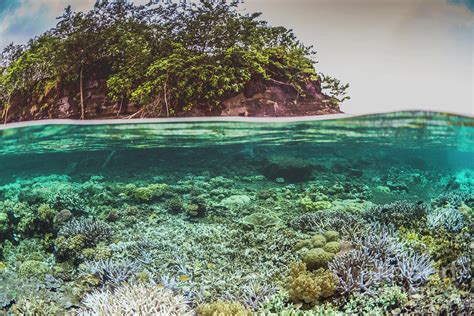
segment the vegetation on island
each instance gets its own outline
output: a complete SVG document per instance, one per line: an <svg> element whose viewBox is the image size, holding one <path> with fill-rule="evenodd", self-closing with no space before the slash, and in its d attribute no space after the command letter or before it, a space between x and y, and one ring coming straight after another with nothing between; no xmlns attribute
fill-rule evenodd
<svg viewBox="0 0 474 316"><path fill-rule="evenodd" d="M82 119L85 113L84 86L85 79L98 74L106 79L107 98L117 103L130 102L141 106L152 104L156 108L164 109L168 116L180 111L190 110L198 104L203 104L211 108L220 105L222 101L237 94L248 84L270 81L291 87L302 97L305 93L305 85L308 81L324 79L323 86L327 91L330 103L336 105L348 98L345 93L348 87L332 77L319 75L315 68L314 49L300 42L292 31L284 27L275 27L260 19L260 13L245 13L240 10L237 3L202 1L198 3L163 3L159 1L151 1L145 5L136 5L124 0L99 0L90 12L73 12L69 6L53 28L23 45L9 45L2 51L0 59L0 108L5 118L13 98L20 99L33 110L48 107L46 96L69 89L78 92Z"/></svg>

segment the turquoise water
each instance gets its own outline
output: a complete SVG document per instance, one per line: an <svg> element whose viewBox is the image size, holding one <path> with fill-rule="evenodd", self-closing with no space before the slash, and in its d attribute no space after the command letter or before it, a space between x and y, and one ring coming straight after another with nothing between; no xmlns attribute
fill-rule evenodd
<svg viewBox="0 0 474 316"><path fill-rule="evenodd" d="M132 302L141 302L143 314L153 314L151 306L161 306L162 314L237 315L256 314L295 315L403 312L408 313L471 312L472 308L471 279L474 176L474 119L438 113L402 112L330 120L278 121L207 121L78 125L70 124L46 124L0 130L0 310L5 313L41 314L88 313L136 313Z"/></svg>

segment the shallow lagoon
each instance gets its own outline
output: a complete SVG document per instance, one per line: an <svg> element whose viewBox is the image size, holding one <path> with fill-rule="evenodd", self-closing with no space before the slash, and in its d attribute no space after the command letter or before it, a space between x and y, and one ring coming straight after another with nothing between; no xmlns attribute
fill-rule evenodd
<svg viewBox="0 0 474 316"><path fill-rule="evenodd" d="M388 114L327 120L277 121L216 121L77 125L57 124L16 127L0 131L0 307L4 313L35 314L91 313L96 314L135 312L150 314L242 315L256 313L281 315L371 313L472 313L471 275L474 192L474 119L436 113L402 112Z"/></svg>

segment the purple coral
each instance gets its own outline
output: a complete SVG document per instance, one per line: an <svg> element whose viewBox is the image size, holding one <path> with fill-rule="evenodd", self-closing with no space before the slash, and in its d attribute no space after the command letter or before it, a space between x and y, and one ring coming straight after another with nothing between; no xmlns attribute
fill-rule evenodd
<svg viewBox="0 0 474 316"><path fill-rule="evenodd" d="M339 282L337 289L343 294L347 294L355 291L366 292L370 292L370 287L383 281L387 281L393 278L394 268L386 261L380 260L375 256L367 251L367 250L363 248L361 249L355 249L348 252L337 255L334 260L329 263L329 268L337 277Z"/></svg>
<svg viewBox="0 0 474 316"><path fill-rule="evenodd" d="M78 219L73 219L63 225L60 230L59 233L60 236L70 237L78 235L84 236L85 241L88 246L94 246L101 241L105 241L109 239L112 235L112 230L110 226L106 223L102 221L88 218L80 218Z"/></svg>
<svg viewBox="0 0 474 316"><path fill-rule="evenodd" d="M435 273L433 266L433 262L429 256L423 254L419 254L412 252L406 252L404 253L400 253L397 257L397 270L396 277L399 282L403 285L411 292L415 292L417 288L428 281L430 275Z"/></svg>

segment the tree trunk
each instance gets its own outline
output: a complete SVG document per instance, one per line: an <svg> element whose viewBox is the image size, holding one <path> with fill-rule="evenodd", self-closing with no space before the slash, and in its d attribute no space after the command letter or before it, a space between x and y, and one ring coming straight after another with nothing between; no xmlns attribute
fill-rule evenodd
<svg viewBox="0 0 474 316"><path fill-rule="evenodd" d="M164 88L164 99L166 108L167 116L168 118L169 116L169 108L167 98L167 81L165 81Z"/></svg>
<svg viewBox="0 0 474 316"><path fill-rule="evenodd" d="M83 120L84 120L85 112L84 108L83 91L83 71L84 65L81 65L80 74L80 99L81 111L81 115L80 119Z"/></svg>
<svg viewBox="0 0 474 316"><path fill-rule="evenodd" d="M4 124L7 124L7 121L9 109L11 106L10 102L11 100L11 95L13 94L9 94L8 100L7 102L7 106L4 110L4 114L3 112L4 118Z"/></svg>

